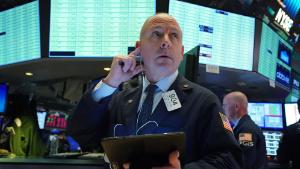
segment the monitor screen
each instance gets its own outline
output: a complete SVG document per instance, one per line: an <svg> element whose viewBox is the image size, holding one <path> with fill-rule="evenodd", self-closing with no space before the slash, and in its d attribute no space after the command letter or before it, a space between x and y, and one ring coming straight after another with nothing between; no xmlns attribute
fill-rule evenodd
<svg viewBox="0 0 300 169"><path fill-rule="evenodd" d="M169 7L169 13L176 18L180 25L183 32L183 42L185 53L200 44L199 63L204 64L209 64L219 66L232 68L252 71L253 63L254 38L255 28L255 20L254 18L223 11L189 3L175 0L170 0Z"/></svg>
<svg viewBox="0 0 300 169"><path fill-rule="evenodd" d="M43 111L37 111L38 124L39 128L40 129L44 129L45 125L45 123L47 112Z"/></svg>
<svg viewBox="0 0 300 169"><path fill-rule="evenodd" d="M275 129L282 129L283 127L282 107L282 104L280 103L248 103L248 113L251 118L256 124L262 128Z"/></svg>
<svg viewBox="0 0 300 169"><path fill-rule="evenodd" d="M299 122L300 117L298 109L297 103L286 103L284 104L285 116L286 122L286 126L288 126L297 122L298 120Z"/></svg>
<svg viewBox="0 0 300 169"><path fill-rule="evenodd" d="M279 59L286 64L290 66L291 65L292 51L292 50L283 43L280 41L279 40L278 53L278 59Z"/></svg>
<svg viewBox="0 0 300 169"><path fill-rule="evenodd" d="M44 124L45 129L53 129L66 130L67 126L67 122L69 115L61 111L51 110L47 113L45 123L45 126Z"/></svg>
<svg viewBox="0 0 300 169"><path fill-rule="evenodd" d="M276 81L277 82L289 88L291 87L291 81L292 83L291 76L291 70L287 68L281 64L277 63L276 70L276 75L275 79Z"/></svg>
<svg viewBox="0 0 300 169"><path fill-rule="evenodd" d="M7 10L0 12L0 66L8 64L36 59L41 57L40 40L40 32L39 9L39 1L35 1Z"/></svg>
<svg viewBox="0 0 300 169"><path fill-rule="evenodd" d="M259 54L258 65L258 72L263 75L270 79L275 81L277 76L276 77L277 71L277 65L279 65L283 67L289 71L291 71L291 67L289 65L291 61L290 52L292 52L292 46L285 41L273 30L267 25L264 23L262 23L261 38Z"/></svg>
<svg viewBox="0 0 300 169"><path fill-rule="evenodd" d="M266 147L267 155L271 156L275 156L277 155L277 151L279 144L279 142L282 136L282 133L279 131L263 131L264 137L265 135Z"/></svg>
<svg viewBox="0 0 300 169"><path fill-rule="evenodd" d="M142 25L147 18L155 14L156 0L141 0L137 1L125 0L109 0L87 1L80 3L73 0L51 0L50 28L49 57L111 57L120 54L127 54L128 47L134 47L137 40L139 40L139 33Z"/></svg>
<svg viewBox="0 0 300 169"><path fill-rule="evenodd" d="M0 83L0 114L5 113L6 109L7 101L8 88L6 84L4 83Z"/></svg>

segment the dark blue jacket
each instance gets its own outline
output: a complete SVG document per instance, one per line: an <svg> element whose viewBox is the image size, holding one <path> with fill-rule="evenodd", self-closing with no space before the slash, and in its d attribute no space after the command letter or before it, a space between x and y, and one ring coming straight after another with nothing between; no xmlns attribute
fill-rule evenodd
<svg viewBox="0 0 300 169"><path fill-rule="evenodd" d="M244 115L239 121L237 125L234 129L234 134L236 138L239 143L244 155L244 169L266 169L267 167L266 151L266 147L265 138L261 130L252 120L249 115Z"/></svg>
<svg viewBox="0 0 300 169"><path fill-rule="evenodd" d="M115 135L131 135L153 133L176 132L181 131L185 132L186 138L186 148L185 153L181 155L182 159L181 163L185 169L234 169L239 168L242 164L242 154L232 132L228 130L228 126L221 118L222 108L218 99L213 93L206 89L185 79L185 78L179 75L173 84L171 85L169 90L175 90L182 105L181 108L168 112L163 100L161 100L154 111L150 120L156 121L158 126L151 123L137 132L136 125L137 112L142 90L142 86L117 92L110 96L103 99L99 102L94 102L89 92L84 96L78 105L72 117L68 126L68 131L79 143L83 150L91 150L100 147L100 142L102 138Z"/></svg>
<svg viewBox="0 0 300 169"><path fill-rule="evenodd" d="M299 156L300 150L300 121L298 121L298 122L287 127L283 130L283 136L280 143L279 142L279 147L277 151L277 158L280 164L288 164L290 160L291 162L292 160L292 168L295 169L299 169L300 167L300 154Z"/></svg>

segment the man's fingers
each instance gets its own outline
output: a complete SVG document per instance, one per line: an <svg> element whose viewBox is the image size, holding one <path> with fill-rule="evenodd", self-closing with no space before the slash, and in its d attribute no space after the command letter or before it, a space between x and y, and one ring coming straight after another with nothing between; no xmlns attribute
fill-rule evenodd
<svg viewBox="0 0 300 169"><path fill-rule="evenodd" d="M140 55L140 47L137 48L128 55L130 57L135 57L139 55Z"/></svg>
<svg viewBox="0 0 300 169"><path fill-rule="evenodd" d="M122 71L126 73L126 71L127 73L130 68L131 68L132 62L133 62L131 58L125 57L127 58L125 58L121 60L125 63L124 64L122 68Z"/></svg>
<svg viewBox="0 0 300 169"><path fill-rule="evenodd" d="M173 152L169 154L169 163L172 167L176 168L180 168L180 162L178 158L179 158L179 151L173 151Z"/></svg>
<svg viewBox="0 0 300 169"><path fill-rule="evenodd" d="M143 71L143 67L141 65L137 65L139 66L136 66L132 73L132 77L142 72Z"/></svg>
<svg viewBox="0 0 300 169"><path fill-rule="evenodd" d="M137 48L128 55L128 57L132 58L133 60L133 62L130 68L131 71L135 71L134 70L136 66L136 57L140 55L140 48L139 47Z"/></svg>

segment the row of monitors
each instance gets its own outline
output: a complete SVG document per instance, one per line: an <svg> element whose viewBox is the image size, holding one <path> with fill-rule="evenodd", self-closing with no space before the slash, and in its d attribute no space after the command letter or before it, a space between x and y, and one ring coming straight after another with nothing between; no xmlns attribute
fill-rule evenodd
<svg viewBox="0 0 300 169"><path fill-rule="evenodd" d="M256 71L275 81L276 79L276 69L284 69L284 71L290 71L292 46L281 38L277 33L262 22L256 23L254 18L233 13L175 0L169 0L169 13L177 19L183 31L183 43L186 52L198 45L200 45L199 63L208 64L251 71L254 69L254 47L255 41L260 42L258 61L260 62ZM155 13L156 9L156 0L146 0L132 1L128 0L118 1L111 0L91 1L80 3L76 1L70 0L61 1L57 0L51 0L50 3L49 57L110 57L120 54L126 54L128 51L128 47L134 46L135 41L139 39L139 32L144 20ZM4 65L37 58L41 58L40 19L41 21L39 9L41 3L37 0L30 3L4 11L0 12L0 65ZM260 36L257 38L255 32L260 32Z"/></svg>
<svg viewBox="0 0 300 169"><path fill-rule="evenodd" d="M298 121L300 117L298 110L297 103L284 103L286 104L278 103L271 103L262 102L258 103L248 103L248 113L253 121L260 127L264 129L268 129L281 130L284 126L288 126Z"/></svg>
<svg viewBox="0 0 300 169"><path fill-rule="evenodd" d="M288 126L298 121L300 117L298 110L297 103L287 103L283 104L279 103L248 103L248 113L253 121L259 126L264 129L268 129L281 130L284 126ZM40 129L66 129L67 125L68 114L58 111L51 111L47 112L45 111L37 112L38 120Z"/></svg>
<svg viewBox="0 0 300 169"><path fill-rule="evenodd" d="M287 126L294 123L298 121L300 116L298 110L297 104L295 103L284 103L286 104L278 103L264 103L260 102L262 103L249 103L248 106L248 113L258 126L268 129L281 129L284 127L284 123L285 121L285 126ZM1 85L0 83L0 114L5 112L5 110L7 102L8 88L6 84L2 83ZM58 122L60 126L61 125L62 128L67 127L66 122L62 121L54 115L51 116L49 116L50 121L46 127L51 127L51 125L56 126ZM54 124L50 123L51 119L52 118ZM61 116L59 115L61 114L57 113L55 114ZM57 122L56 123L56 119L59 121ZM282 117L285 116L285 118ZM52 114L54 113L49 113Z"/></svg>
<svg viewBox="0 0 300 169"><path fill-rule="evenodd" d="M52 110L47 112L45 111L39 111L37 112L38 124L40 129L56 129L65 130L67 127L67 122L69 115L66 113L62 111L58 111ZM0 115L1 115L5 114L7 105L8 93L8 88L7 84L3 83L0 83Z"/></svg>

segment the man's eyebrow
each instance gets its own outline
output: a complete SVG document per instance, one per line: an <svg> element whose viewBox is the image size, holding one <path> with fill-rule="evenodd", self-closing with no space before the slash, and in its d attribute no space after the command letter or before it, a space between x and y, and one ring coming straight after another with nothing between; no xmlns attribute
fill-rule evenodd
<svg viewBox="0 0 300 169"><path fill-rule="evenodd" d="M152 30L163 29L163 27L161 26L154 26L149 29ZM180 32L180 30L179 29L175 27L171 27L171 31L176 32Z"/></svg>
<svg viewBox="0 0 300 169"><path fill-rule="evenodd" d="M162 29L162 26L154 26L150 28L150 30L161 29Z"/></svg>

